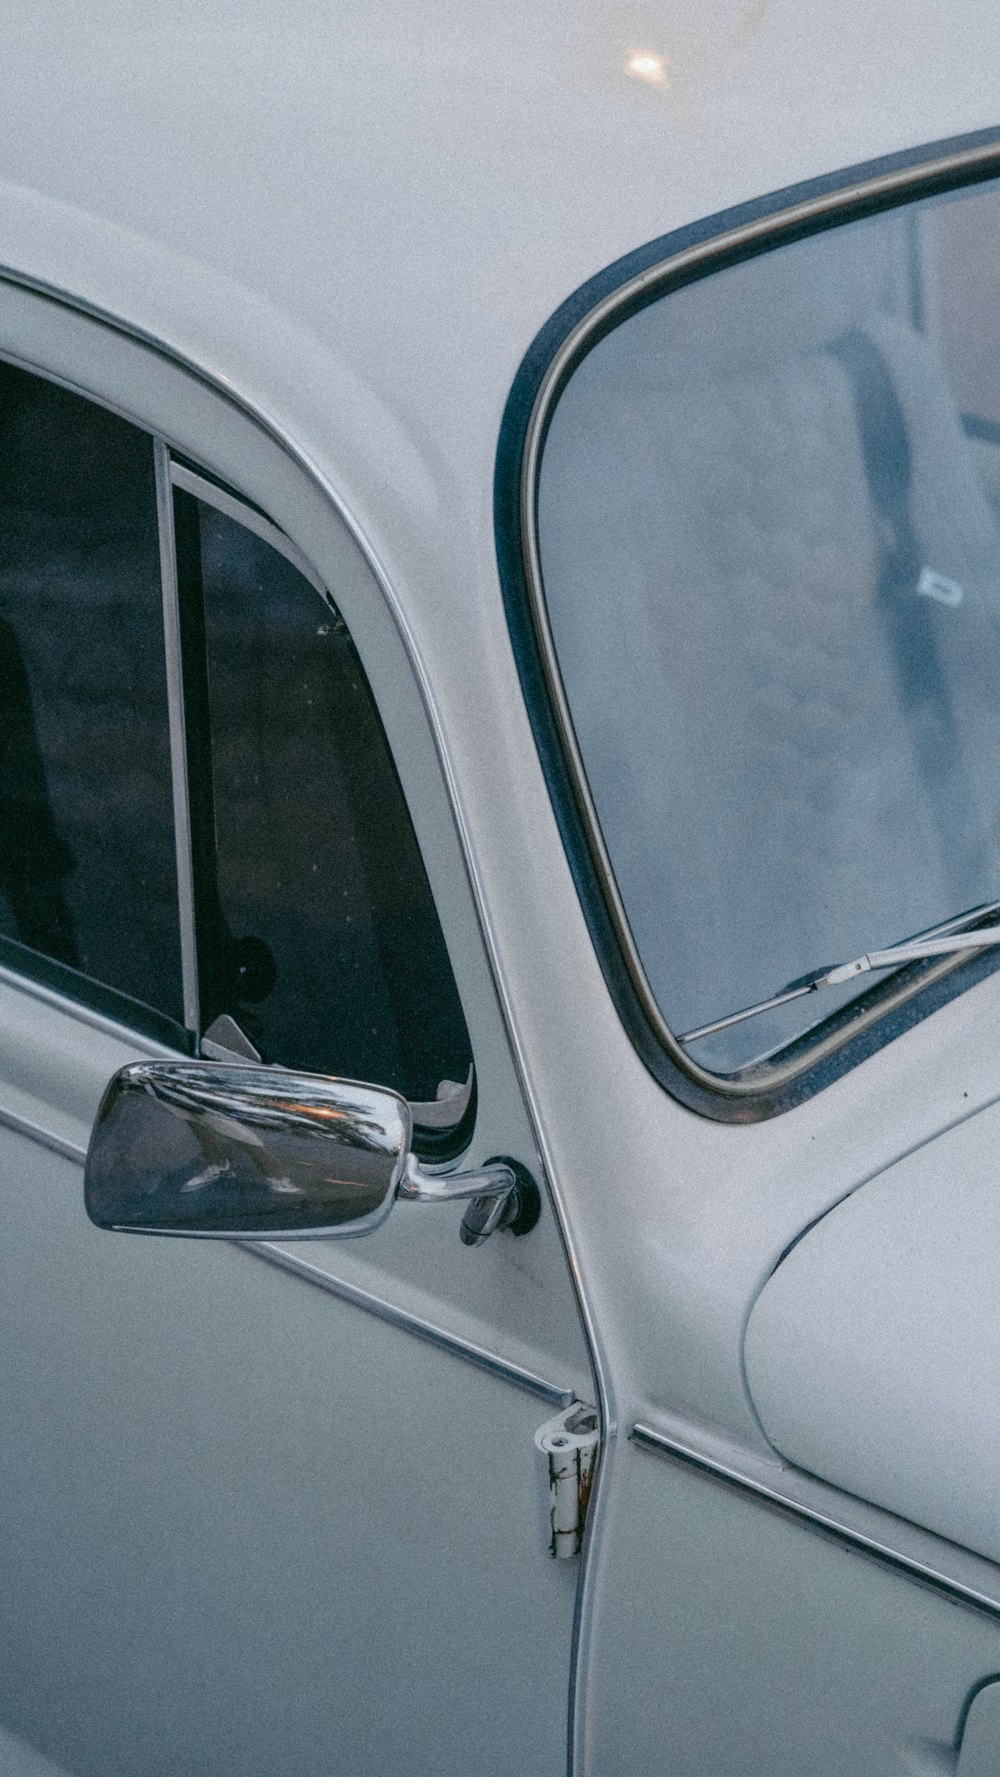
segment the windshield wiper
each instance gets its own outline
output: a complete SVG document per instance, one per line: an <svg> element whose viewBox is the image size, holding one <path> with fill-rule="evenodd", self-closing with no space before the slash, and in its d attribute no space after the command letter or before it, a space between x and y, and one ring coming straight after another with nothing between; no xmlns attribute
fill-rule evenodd
<svg viewBox="0 0 1000 1777"><path fill-rule="evenodd" d="M823 968L791 982L774 996L678 1036L677 1042L687 1044L722 1031L824 988L843 985L855 977L868 972L896 968L912 961L1000 944L1000 925L988 926L984 929L967 930L974 922L994 918L1000 911L1000 900L982 904L887 948L872 951L847 962Z"/></svg>

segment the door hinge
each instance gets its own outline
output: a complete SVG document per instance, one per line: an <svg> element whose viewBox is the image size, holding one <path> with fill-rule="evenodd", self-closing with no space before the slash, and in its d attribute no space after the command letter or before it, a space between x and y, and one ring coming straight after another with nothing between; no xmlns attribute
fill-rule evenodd
<svg viewBox="0 0 1000 1777"><path fill-rule="evenodd" d="M595 1408L576 1400L571 1406L547 1421L535 1432L534 1443L544 1467L543 1478L546 1505L545 1535L548 1552L554 1559L576 1556L581 1549L586 1516L599 1449L598 1415Z"/></svg>

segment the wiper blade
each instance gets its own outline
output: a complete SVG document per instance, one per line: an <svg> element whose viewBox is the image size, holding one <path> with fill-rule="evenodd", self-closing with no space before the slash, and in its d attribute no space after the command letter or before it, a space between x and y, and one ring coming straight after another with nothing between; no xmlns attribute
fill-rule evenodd
<svg viewBox="0 0 1000 1777"><path fill-rule="evenodd" d="M684 1045L720 1032L824 988L843 985L855 977L868 972L896 968L913 961L1000 944L1000 926L994 925L975 930L966 929L976 922L994 918L1000 911L1000 900L982 904L887 948L872 951L847 962L823 968L790 983L774 996L680 1035L676 1040Z"/></svg>

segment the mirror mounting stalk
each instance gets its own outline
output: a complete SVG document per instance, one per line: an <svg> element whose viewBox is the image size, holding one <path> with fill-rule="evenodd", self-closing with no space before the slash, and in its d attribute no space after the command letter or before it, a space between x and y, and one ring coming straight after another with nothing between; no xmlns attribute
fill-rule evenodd
<svg viewBox="0 0 1000 1777"><path fill-rule="evenodd" d="M512 1166L504 1162L494 1162L479 1169L450 1174L433 1174L426 1172L415 1155L410 1152L397 1191L399 1199L417 1202L441 1202L485 1197L506 1198L518 1185Z"/></svg>

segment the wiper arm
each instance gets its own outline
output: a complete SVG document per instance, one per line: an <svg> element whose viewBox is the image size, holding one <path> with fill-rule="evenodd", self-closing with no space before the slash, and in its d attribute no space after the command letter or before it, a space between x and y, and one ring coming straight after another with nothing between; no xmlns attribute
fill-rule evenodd
<svg viewBox="0 0 1000 1777"><path fill-rule="evenodd" d="M975 930L964 929L976 922L995 917L1000 911L1000 900L982 904L887 948L870 952L847 962L824 968L791 982L774 996L678 1036L676 1040L684 1045L727 1029L824 988L842 985L859 975L872 971L895 968L912 961L1000 944L1000 926L995 925Z"/></svg>

